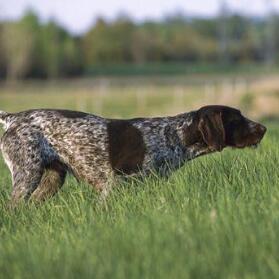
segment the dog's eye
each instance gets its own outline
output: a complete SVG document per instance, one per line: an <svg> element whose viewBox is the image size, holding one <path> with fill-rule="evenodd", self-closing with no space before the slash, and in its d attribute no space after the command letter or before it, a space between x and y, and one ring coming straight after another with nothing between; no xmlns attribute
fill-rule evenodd
<svg viewBox="0 0 279 279"><path fill-rule="evenodd" d="M239 120L237 119L233 119L229 121L225 124L226 127L230 127L231 128L238 125L239 124Z"/></svg>
<svg viewBox="0 0 279 279"><path fill-rule="evenodd" d="M239 123L239 120L238 119L234 119L230 121L231 124L235 124Z"/></svg>

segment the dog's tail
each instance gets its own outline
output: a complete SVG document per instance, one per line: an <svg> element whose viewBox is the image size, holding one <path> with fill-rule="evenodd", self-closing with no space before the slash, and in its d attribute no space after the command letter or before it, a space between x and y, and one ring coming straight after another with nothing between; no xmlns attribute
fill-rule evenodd
<svg viewBox="0 0 279 279"><path fill-rule="evenodd" d="M2 111L0 111L0 124L3 124L5 127L8 121L8 116L10 116L10 114L6 112Z"/></svg>

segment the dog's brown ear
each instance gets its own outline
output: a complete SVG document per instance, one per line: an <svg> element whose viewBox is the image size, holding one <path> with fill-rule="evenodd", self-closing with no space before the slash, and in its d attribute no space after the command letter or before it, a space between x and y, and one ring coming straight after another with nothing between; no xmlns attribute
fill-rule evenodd
<svg viewBox="0 0 279 279"><path fill-rule="evenodd" d="M225 146L225 133L222 118L222 113L220 112L215 112L217 113L212 113L208 115L204 115L202 116L198 125L198 128L202 135L203 139L208 146L214 150L218 151L222 151L222 150Z"/></svg>

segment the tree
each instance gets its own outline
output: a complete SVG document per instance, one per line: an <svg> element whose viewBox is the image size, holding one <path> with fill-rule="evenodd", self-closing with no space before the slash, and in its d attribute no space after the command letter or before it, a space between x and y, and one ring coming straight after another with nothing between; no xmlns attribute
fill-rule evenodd
<svg viewBox="0 0 279 279"><path fill-rule="evenodd" d="M230 39L228 33L228 20L230 13L229 7L228 6L225 0L220 0L220 6L219 25L219 51L220 61L223 63L228 63L230 59L229 55L229 51L228 51Z"/></svg>
<svg viewBox="0 0 279 279"><path fill-rule="evenodd" d="M2 30L1 38L3 46L3 50L5 55L4 59L6 63L7 71L7 80L16 80L22 78L27 73L30 68L31 64L31 56L33 47L34 39L32 29L27 18L23 17L21 21L15 23L11 22L5 23Z"/></svg>
<svg viewBox="0 0 279 279"><path fill-rule="evenodd" d="M133 36L134 28L134 24L127 19L119 19L113 23L109 24L100 18L97 22L95 27L90 30L85 36L83 40L83 50L85 58L85 64L88 65L104 63L110 64L117 63L132 62L131 45Z"/></svg>
<svg viewBox="0 0 279 279"><path fill-rule="evenodd" d="M62 47L62 60L63 58L62 65L62 71L63 75L69 76L74 75L81 74L82 70L83 70L82 59L82 55L80 49L80 40L77 38L73 38L69 35L64 39Z"/></svg>

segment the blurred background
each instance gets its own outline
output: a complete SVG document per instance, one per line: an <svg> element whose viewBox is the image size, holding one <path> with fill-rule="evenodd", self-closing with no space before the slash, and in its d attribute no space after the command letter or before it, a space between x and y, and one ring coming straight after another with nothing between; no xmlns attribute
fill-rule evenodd
<svg viewBox="0 0 279 279"><path fill-rule="evenodd" d="M57 0L0 0L0 109L10 111L16 111L31 108L65 108L85 111L112 117L131 117L173 114L198 108L206 104L224 104L238 107L251 116L258 118L279 119L279 0L145 0L135 1L121 0L117 1L109 0L98 1L82 0L77 1Z"/></svg>

